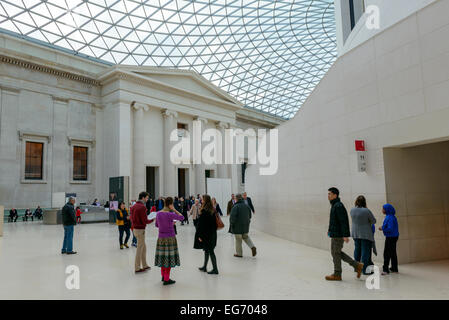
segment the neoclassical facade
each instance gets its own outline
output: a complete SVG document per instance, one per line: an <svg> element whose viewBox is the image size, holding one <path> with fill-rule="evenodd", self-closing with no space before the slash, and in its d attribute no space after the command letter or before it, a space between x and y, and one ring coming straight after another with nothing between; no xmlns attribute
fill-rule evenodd
<svg viewBox="0 0 449 320"><path fill-rule="evenodd" d="M269 115L244 108L241 103L194 72L160 68L111 65L78 56L7 35L0 35L0 203L7 208L22 208L38 206L51 207L56 193L76 193L80 202L89 202L96 198L105 201L108 197L109 177L130 176L130 198L136 198L139 191L148 190L154 196L205 193L206 189L206 177L231 179L232 191L237 192L244 190L242 164L196 164L192 161L177 165L170 161L170 135L176 128L180 138L192 129L195 120L199 120L202 130L216 128L222 133L229 128L272 128L282 121Z"/></svg>

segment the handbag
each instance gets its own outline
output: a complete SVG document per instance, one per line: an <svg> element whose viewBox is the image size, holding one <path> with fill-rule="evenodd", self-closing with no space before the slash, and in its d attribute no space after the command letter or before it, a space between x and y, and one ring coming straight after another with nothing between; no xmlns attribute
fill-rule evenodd
<svg viewBox="0 0 449 320"><path fill-rule="evenodd" d="M217 230L223 229L224 228L224 224L221 218L216 210L215 211L215 216L216 220Z"/></svg>

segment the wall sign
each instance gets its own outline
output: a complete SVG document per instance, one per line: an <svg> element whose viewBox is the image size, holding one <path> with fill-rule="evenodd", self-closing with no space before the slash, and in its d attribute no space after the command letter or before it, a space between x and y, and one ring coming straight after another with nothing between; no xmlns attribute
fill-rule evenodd
<svg viewBox="0 0 449 320"><path fill-rule="evenodd" d="M357 158L358 172L366 172L366 156L365 141L363 140L356 140L355 143L355 147L357 154Z"/></svg>

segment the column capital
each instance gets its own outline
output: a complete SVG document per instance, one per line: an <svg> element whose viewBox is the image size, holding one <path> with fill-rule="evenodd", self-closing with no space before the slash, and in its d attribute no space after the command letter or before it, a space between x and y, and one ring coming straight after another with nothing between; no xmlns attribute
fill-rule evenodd
<svg viewBox="0 0 449 320"><path fill-rule="evenodd" d="M198 116L194 117L195 122L196 121L200 121L204 123L205 124L209 123L207 122L209 121L205 118Z"/></svg>
<svg viewBox="0 0 449 320"><path fill-rule="evenodd" d="M216 122L216 127L222 129L228 129L229 127L229 123L220 121L221 122Z"/></svg>
<svg viewBox="0 0 449 320"><path fill-rule="evenodd" d="M66 104L69 103L69 99L64 97L53 95L52 96L52 100L55 102Z"/></svg>
<svg viewBox="0 0 449 320"><path fill-rule="evenodd" d="M162 110L162 113L164 117L172 117L176 118L178 117L178 113L175 111L167 109Z"/></svg>
<svg viewBox="0 0 449 320"><path fill-rule="evenodd" d="M105 105L97 103L93 103L91 104L92 108L92 109L96 109L103 110L105 107Z"/></svg>
<svg viewBox="0 0 449 320"><path fill-rule="evenodd" d="M12 95L19 95L21 91L21 89L19 88L8 87L6 86L0 85L0 89L3 91Z"/></svg>
<svg viewBox="0 0 449 320"><path fill-rule="evenodd" d="M144 111L148 111L149 110L149 106L145 104L136 102L134 102L132 106L133 106L133 109L137 111L141 109Z"/></svg>

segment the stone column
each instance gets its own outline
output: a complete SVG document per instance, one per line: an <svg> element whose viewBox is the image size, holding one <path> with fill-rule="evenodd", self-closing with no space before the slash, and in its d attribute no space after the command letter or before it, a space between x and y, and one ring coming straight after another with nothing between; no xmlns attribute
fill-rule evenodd
<svg viewBox="0 0 449 320"><path fill-rule="evenodd" d="M171 149L174 144L173 142L170 142L170 135L173 130L177 129L176 123L176 119L178 116L177 112L167 109L162 112L164 119L164 136L163 140L164 156L164 192L163 196L174 196L178 194L176 188L177 182L176 180L177 176L176 171L176 167L170 159L170 153Z"/></svg>
<svg viewBox="0 0 449 320"><path fill-rule="evenodd" d="M199 164L194 164L195 176L195 185L196 187L195 192L191 192L196 196L197 193L201 195L205 194L206 190L205 166L201 158L201 163ZM207 119L199 117L197 117L193 120L197 121L201 121L201 138L205 128L205 127L207 123ZM202 153L202 140L200 140L201 142L200 147Z"/></svg>
<svg viewBox="0 0 449 320"><path fill-rule="evenodd" d="M52 125L53 129L52 132L53 138L51 144L48 145L48 149L51 153L49 171L51 179L50 192L52 203L54 195L59 192L65 192L69 181L70 181L73 173L71 171L67 177L67 172L70 171L70 163L73 161L70 156L73 153L69 150L73 148L73 146L67 144L67 136L69 135L68 128L68 115L70 104L69 106L70 101L60 97L53 96L53 114ZM69 152L66 152L68 147Z"/></svg>
<svg viewBox="0 0 449 320"><path fill-rule="evenodd" d="M95 162L94 166L95 176L95 194L101 199L107 201L109 198L109 182L104 177L104 160L103 156L104 152L104 134L103 136L104 128L104 114L103 112L104 106L95 104L96 105L92 105L92 110L95 114L95 142L96 140L95 149Z"/></svg>
<svg viewBox="0 0 449 320"><path fill-rule="evenodd" d="M132 167L131 159L132 151L131 146L132 140L131 115L131 103L125 102L119 102L115 107L115 120L118 126L111 128L114 133L116 132L115 136L119 143L116 150L120 150L120 154L117 158L119 159L118 167L119 171L117 176L127 176L131 177L132 175L131 167Z"/></svg>
<svg viewBox="0 0 449 320"><path fill-rule="evenodd" d="M223 164L217 164L218 178L229 178L229 165L225 163L225 151L226 153L225 146L225 131L229 126L229 124L224 122L219 122L215 125L219 130L221 134L221 140L218 140L218 147L220 153L221 151L221 155L219 152L219 159L221 159L222 163Z"/></svg>
<svg viewBox="0 0 449 320"><path fill-rule="evenodd" d="M132 155L133 129L131 121L132 111L131 102L125 101L114 101L106 104L102 114L103 116L103 166L102 170L103 178L106 190L109 190L109 182L111 177L125 176L132 180ZM131 194L132 190L127 190L127 194L134 198L134 195ZM106 193L109 197L109 192Z"/></svg>
<svg viewBox="0 0 449 320"><path fill-rule="evenodd" d="M144 167L145 161L144 155L145 141L144 128L145 130L144 111L149 111L149 107L147 105L139 103L133 103L134 115L133 138L133 165L132 174L133 172L132 181L132 194L130 198L137 199L138 194L142 191L146 190L145 181L145 176L146 172Z"/></svg>

